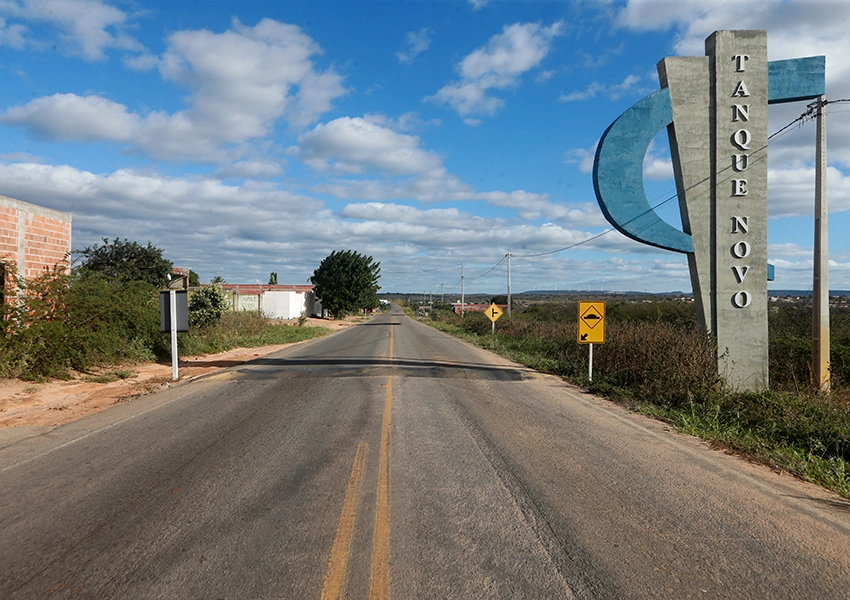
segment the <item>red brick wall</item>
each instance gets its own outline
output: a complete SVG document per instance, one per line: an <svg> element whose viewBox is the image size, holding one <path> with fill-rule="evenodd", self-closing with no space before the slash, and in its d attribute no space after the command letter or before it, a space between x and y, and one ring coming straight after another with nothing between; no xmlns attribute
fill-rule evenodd
<svg viewBox="0 0 850 600"><path fill-rule="evenodd" d="M5 197L0 196L0 257L16 266L18 273L28 279L38 276L46 270L51 270L65 259L71 250L71 215Z"/></svg>

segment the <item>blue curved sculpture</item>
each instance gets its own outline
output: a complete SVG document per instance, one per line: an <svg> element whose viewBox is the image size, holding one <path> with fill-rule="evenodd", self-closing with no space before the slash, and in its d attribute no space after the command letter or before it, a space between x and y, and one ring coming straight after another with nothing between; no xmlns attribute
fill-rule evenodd
<svg viewBox="0 0 850 600"><path fill-rule="evenodd" d="M600 206L607 220L623 234L637 241L665 249L680 252L693 252L693 244L690 236L662 220L650 205L644 191L643 176L643 159L652 140L660 131L673 122L669 91L665 88L654 93L635 104L610 125L603 135L597 147L593 171L594 188Z"/></svg>
<svg viewBox="0 0 850 600"><path fill-rule="evenodd" d="M593 170L593 183L598 203L607 220L620 232L636 241L676 252L690 253L694 251L691 236L662 220L651 206L645 194L643 182L643 161L650 143L657 134L673 122L669 91L665 88L642 99L616 119L604 133L597 147ZM825 56L768 62L768 103L772 104L816 98L825 93Z"/></svg>

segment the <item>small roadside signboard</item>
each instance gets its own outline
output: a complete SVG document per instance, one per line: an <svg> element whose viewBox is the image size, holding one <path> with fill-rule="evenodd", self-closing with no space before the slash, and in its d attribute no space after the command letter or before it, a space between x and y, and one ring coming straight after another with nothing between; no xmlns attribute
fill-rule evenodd
<svg viewBox="0 0 850 600"><path fill-rule="evenodd" d="M584 302L579 302L578 317L578 343L587 344L600 344L605 342L605 302L596 302L586 301Z"/></svg>

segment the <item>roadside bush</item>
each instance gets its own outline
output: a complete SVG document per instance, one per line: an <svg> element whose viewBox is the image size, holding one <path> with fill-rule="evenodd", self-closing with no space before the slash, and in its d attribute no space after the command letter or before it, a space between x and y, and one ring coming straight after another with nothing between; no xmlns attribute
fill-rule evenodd
<svg viewBox="0 0 850 600"><path fill-rule="evenodd" d="M201 328L212 325L220 321L223 315L227 312L229 308L226 294L221 285L214 283L204 287L192 294L189 303L189 321L192 326Z"/></svg>
<svg viewBox="0 0 850 600"><path fill-rule="evenodd" d="M145 282L118 283L105 281L95 276L69 275L60 264L55 269L28 281L16 280L15 301L4 307L4 334L0 344L0 376L37 380L51 378L68 378L71 370L86 371L95 365L148 360L162 353L163 347L159 330L159 314L155 287Z"/></svg>

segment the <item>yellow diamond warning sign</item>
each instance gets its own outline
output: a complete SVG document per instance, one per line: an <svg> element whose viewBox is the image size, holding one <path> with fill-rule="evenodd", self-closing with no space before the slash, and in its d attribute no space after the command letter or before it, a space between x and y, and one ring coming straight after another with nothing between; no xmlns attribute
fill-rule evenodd
<svg viewBox="0 0 850 600"><path fill-rule="evenodd" d="M605 342L605 302L579 302L578 317L578 342L600 344Z"/></svg>
<svg viewBox="0 0 850 600"><path fill-rule="evenodd" d="M494 303L486 310L486 313L491 322L495 323L503 313L501 309Z"/></svg>

